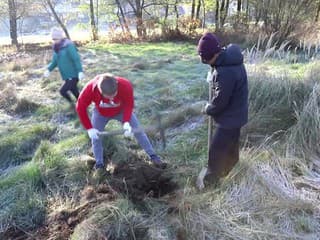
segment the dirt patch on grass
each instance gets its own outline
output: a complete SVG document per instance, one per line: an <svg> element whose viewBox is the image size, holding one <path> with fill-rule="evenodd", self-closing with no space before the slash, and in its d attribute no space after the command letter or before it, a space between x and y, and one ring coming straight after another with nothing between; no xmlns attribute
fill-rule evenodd
<svg viewBox="0 0 320 240"><path fill-rule="evenodd" d="M165 195L173 191L177 188L177 184L173 180L173 175L170 171L170 169L159 169L146 162L134 158L129 161L120 163L116 166L112 175L108 175L105 180L98 184L87 185L79 194L79 204L76 208L70 209L64 209L51 213L47 218L45 224L34 233L29 235L21 232L11 232L11 236L16 236L20 235L18 239L34 239L38 240L43 239L68 239L73 233L76 226L87 219L95 208L102 203L115 201L119 195L126 196L134 202L140 202L146 197L153 197L157 198ZM12 239L8 235L8 239Z"/></svg>
<svg viewBox="0 0 320 240"><path fill-rule="evenodd" d="M51 213L47 218L46 223L33 234L29 234L24 236L21 232L20 239L35 240L52 239L69 239L74 230L77 225L87 218L91 211L97 206L103 202L109 202L115 200L117 194L106 184L100 184L94 187L92 186L86 186L80 194L81 196L80 205L75 208L71 209L64 209ZM14 235L17 237L17 234Z"/></svg>
<svg viewBox="0 0 320 240"><path fill-rule="evenodd" d="M173 191L177 188L177 184L173 180L173 175L169 170L157 168L152 165L144 162L133 160L128 163L122 163L118 165L115 169L112 177L110 181L110 184L115 191L125 194L133 201L139 201L146 197L153 197L158 198L169 193Z"/></svg>

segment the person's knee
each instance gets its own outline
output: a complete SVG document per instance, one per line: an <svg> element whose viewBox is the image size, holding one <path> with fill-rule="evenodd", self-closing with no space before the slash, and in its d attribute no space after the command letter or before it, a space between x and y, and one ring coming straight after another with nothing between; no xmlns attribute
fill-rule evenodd
<svg viewBox="0 0 320 240"><path fill-rule="evenodd" d="M92 139L91 142L93 147L102 147L102 143L101 139L97 138L99 139Z"/></svg>

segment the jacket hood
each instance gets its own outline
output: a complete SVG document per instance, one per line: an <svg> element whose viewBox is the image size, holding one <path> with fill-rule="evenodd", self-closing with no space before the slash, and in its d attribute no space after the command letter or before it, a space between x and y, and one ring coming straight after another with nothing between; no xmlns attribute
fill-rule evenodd
<svg viewBox="0 0 320 240"><path fill-rule="evenodd" d="M66 38L61 41L63 41L62 46L63 47L65 47L72 43L74 43L69 39Z"/></svg>
<svg viewBox="0 0 320 240"><path fill-rule="evenodd" d="M54 43L52 46L53 50L57 53L63 48L67 47L68 45L73 43L72 41L66 38L63 39L59 42L58 43Z"/></svg>
<svg viewBox="0 0 320 240"><path fill-rule="evenodd" d="M239 46L235 44L231 44L222 50L215 63L214 62L214 66L222 66L241 65L243 62L243 56L242 54Z"/></svg>

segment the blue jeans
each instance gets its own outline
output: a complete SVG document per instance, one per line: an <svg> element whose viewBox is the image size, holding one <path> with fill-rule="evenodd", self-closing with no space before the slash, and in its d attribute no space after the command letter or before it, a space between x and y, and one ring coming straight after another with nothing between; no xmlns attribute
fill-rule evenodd
<svg viewBox="0 0 320 240"><path fill-rule="evenodd" d="M104 131L104 129L108 122L112 119L117 120L122 123L123 114L121 113L113 117L105 117L100 114L96 108L94 108L92 114L92 122L93 128L97 129L99 131ZM140 132L134 134L135 137L141 147L149 156L155 154L154 150L145 132ZM93 153L96 160L96 164L99 165L104 165L103 156L103 150L102 139L100 138L98 139L93 139L91 140ZM129 122L132 128L139 128L139 122L134 113L133 112L131 118Z"/></svg>

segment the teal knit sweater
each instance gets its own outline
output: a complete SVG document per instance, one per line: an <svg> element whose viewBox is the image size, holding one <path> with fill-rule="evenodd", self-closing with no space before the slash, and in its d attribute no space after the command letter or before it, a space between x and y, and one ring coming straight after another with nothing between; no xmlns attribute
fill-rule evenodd
<svg viewBox="0 0 320 240"><path fill-rule="evenodd" d="M67 80L73 78L78 78L78 74L79 72L83 72L79 54L78 53L76 48L73 42L68 39L64 39L61 47L59 51L57 52L54 51L51 63L48 66L48 70L51 72L57 65L60 72L61 76L63 80Z"/></svg>

